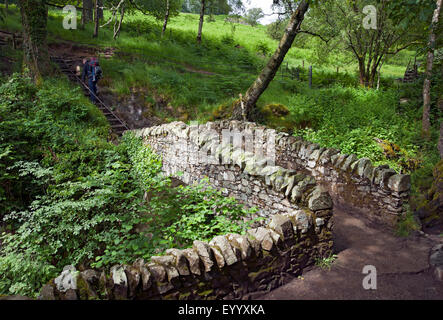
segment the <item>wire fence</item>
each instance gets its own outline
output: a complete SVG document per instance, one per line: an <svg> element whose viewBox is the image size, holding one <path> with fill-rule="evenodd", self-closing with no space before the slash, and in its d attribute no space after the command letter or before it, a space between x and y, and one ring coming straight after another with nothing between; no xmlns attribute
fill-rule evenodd
<svg viewBox="0 0 443 320"><path fill-rule="evenodd" d="M187 62L177 59L177 56L164 54L159 55L153 54L142 48L131 47L127 49L130 53L123 50L114 52L123 58L127 55L130 59L136 56L139 61L154 65L162 65L177 69L200 74L201 76L216 77L227 79L233 79L237 73L243 75L247 75L253 77L257 77L268 61L264 61L260 64L255 62L247 63L238 62L230 64L219 61L205 60L204 56L198 62L199 67L195 67ZM333 85L339 82L337 78L320 76L316 79L315 68L311 65L307 65L303 68L304 62L300 65L290 65L289 62L283 62L280 66L275 75L273 81L285 85L297 83L303 83L308 87L312 89L316 89ZM355 77L355 83L359 80Z"/></svg>

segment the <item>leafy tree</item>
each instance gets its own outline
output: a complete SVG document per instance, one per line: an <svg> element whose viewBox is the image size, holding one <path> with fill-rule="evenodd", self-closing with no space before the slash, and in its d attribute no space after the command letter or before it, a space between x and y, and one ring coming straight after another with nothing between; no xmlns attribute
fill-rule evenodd
<svg viewBox="0 0 443 320"><path fill-rule="evenodd" d="M259 24L259 20L264 17L264 14L262 9L260 8L252 8L247 11L247 13L245 19L247 23L254 27L258 24Z"/></svg>
<svg viewBox="0 0 443 320"><path fill-rule="evenodd" d="M167 27L167 24L170 18L174 17L179 15L182 4L182 0L152 0L145 3L144 7L147 11L159 21L163 20L162 33L162 37Z"/></svg>
<svg viewBox="0 0 443 320"><path fill-rule="evenodd" d="M243 7L242 0L212 0L207 2L205 8L205 14L212 15L226 15L233 12L241 11ZM184 0L182 4L182 12L199 14L201 7L201 1L197 0Z"/></svg>
<svg viewBox="0 0 443 320"><path fill-rule="evenodd" d="M200 12L199 23L197 35L197 42L201 44L202 35L202 31L204 20L204 16L209 9L209 14L213 14L214 11L219 13L226 14L232 11L239 11L243 10L243 5L241 0L201 0L200 4ZM218 10L214 10L215 7Z"/></svg>
<svg viewBox="0 0 443 320"><path fill-rule="evenodd" d="M423 89L423 106L422 129L422 134L429 139L430 137L430 119L431 97L430 88L431 90L431 82L432 72L434 60L434 55L436 47L436 39L437 25L439 21L440 13L442 5L442 0L436 0L436 7L432 19L430 30L429 40L427 54L427 60L425 77Z"/></svg>
<svg viewBox="0 0 443 320"><path fill-rule="evenodd" d="M328 55L345 52L354 57L358 63L360 84L364 86L373 87L375 78L385 60L403 50L414 45L418 45L423 37L423 26L427 23L426 19L432 11L433 3L429 0L409 1L405 0L399 1L380 0L376 2L365 0L359 1L351 0L326 0L313 7L307 15L306 23L302 32L319 38L317 50L318 56L322 58ZM376 21L372 21L364 10L368 5L376 8ZM371 23L376 22L375 29L363 25L364 19Z"/></svg>
<svg viewBox="0 0 443 320"><path fill-rule="evenodd" d="M20 0L19 2L23 32L23 42L24 64L28 69L31 76L36 83L42 83L42 75L50 74L52 69L51 67L47 45L47 23L48 9L44 0Z"/></svg>
<svg viewBox="0 0 443 320"><path fill-rule="evenodd" d="M288 22L287 20L283 20L279 19L269 24L266 28L266 32L271 39L276 40L280 40L284 33L284 29Z"/></svg>

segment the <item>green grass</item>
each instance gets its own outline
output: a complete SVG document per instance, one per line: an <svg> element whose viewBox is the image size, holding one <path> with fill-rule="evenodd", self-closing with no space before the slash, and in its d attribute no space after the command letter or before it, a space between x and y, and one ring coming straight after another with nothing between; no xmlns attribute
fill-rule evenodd
<svg viewBox="0 0 443 320"><path fill-rule="evenodd" d="M266 47L271 54L278 45L278 41L269 38L266 33L266 26L259 25L253 28L247 25L225 22L226 16L214 16L216 21L204 23L202 45L198 46L195 39L198 25L198 14L181 14L170 21L164 38L160 37L161 24L152 17L137 13L125 17L121 35L117 40L112 40L112 28L100 28L98 39L92 39L93 25L89 23L84 30L66 30L62 28L62 11L50 9L48 22L49 42L69 41L102 47L114 47L130 56L119 56L109 60L101 60L112 91L119 95L128 95L131 87L150 88L148 100L152 98L153 92L166 96L173 107L186 110L188 118L205 121L210 118L212 110L237 98L239 93L244 92L255 78L268 58L256 53L258 45ZM345 82L347 84L357 85L356 64L350 63L337 75L334 65L318 66L314 65L314 77L313 82L315 87ZM295 81L277 76L270 87L258 102L260 106L272 103L286 103L295 86L299 86ZM309 43L302 46L296 41L286 56L283 66L296 67L305 62L305 75L309 64L314 64ZM410 54L405 52L391 64L386 64L383 76L388 80L402 76ZM1 27L16 31L21 29L17 10L12 10ZM197 69L201 72L189 72Z"/></svg>
<svg viewBox="0 0 443 320"><path fill-rule="evenodd" d="M407 237L414 231L420 230L420 226L417 222L416 219L413 214L410 210L408 210L406 215L404 215L396 226L395 235L399 237Z"/></svg>
<svg viewBox="0 0 443 320"><path fill-rule="evenodd" d="M325 270L330 270L332 266L332 265L338 257L336 254L331 254L327 257L323 258L316 258L315 263L315 265Z"/></svg>

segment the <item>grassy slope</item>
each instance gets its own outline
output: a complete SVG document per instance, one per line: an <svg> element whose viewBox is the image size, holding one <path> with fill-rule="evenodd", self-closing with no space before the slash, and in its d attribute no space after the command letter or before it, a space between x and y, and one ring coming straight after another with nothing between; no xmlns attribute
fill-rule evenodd
<svg viewBox="0 0 443 320"><path fill-rule="evenodd" d="M182 14L170 21L165 37L159 37L161 25L152 18L139 13L126 16L120 37L116 40L112 40L112 30L108 28L100 29L99 39L92 39L92 25L88 25L85 30L64 30L61 26L61 11L51 11L48 23L50 42L67 41L104 47L112 47L130 56L116 56L108 60L102 59L105 76L104 82L118 95L128 95L132 87L146 88L146 104L154 102L153 95L165 97L168 103L183 114L182 120L197 119L203 121L209 119L217 107L230 102L247 89L260 70L267 58L257 54L257 44L264 44L272 52L278 43L267 36L265 26L252 27L247 25L226 23L225 16L215 16L216 22L205 22L203 30L203 42L201 46L195 44L198 15ZM418 157L427 162L428 155L420 152L415 145L421 143L419 136L419 99L410 99L406 115L398 111L398 94L409 89L394 86L392 79L402 76L411 56L406 50L384 65L382 77L382 91L375 91L356 88L356 64L350 64L337 75L335 65L314 66L314 86L327 86L339 82L349 89L308 89L305 81L301 83L277 76L260 99L259 107L271 103L280 103L288 106L290 113L289 118L302 127L306 124L314 129L316 135L308 132L305 136L324 145L338 147L347 152L369 157L378 163L387 163L400 170L399 160L386 159L372 137L388 139L404 148L409 157ZM303 59L306 67L311 62L312 50L308 49L309 43L302 48L297 48L297 41L285 59L289 66L301 66ZM8 29L20 30L19 18L15 15L7 18ZM166 120L173 120L170 115L163 115Z"/></svg>
<svg viewBox="0 0 443 320"><path fill-rule="evenodd" d="M68 40L86 44L98 45L102 47L115 47L124 52L143 54L144 60L132 59L131 63L117 58L103 62L109 84L116 93L124 95L129 93L130 87L134 86L155 88L157 92L169 97L173 106L186 110L190 118L206 120L211 110L217 106L228 102L246 89L254 79L267 59L256 54L258 44L266 45L271 53L278 43L267 36L265 26L252 27L247 25L226 23L225 16L215 16L215 22L205 22L203 30L203 44L200 48L195 43L196 30L198 25L198 15L190 14L182 14L170 21L165 38L161 39L159 35L161 25L151 17L138 14L126 16L122 34L115 42L112 38L112 32L109 28L101 29L98 40L91 37L93 25L88 25L86 30L64 30L61 25L61 11L50 11L48 24L50 41ZM289 104L288 94L294 86L291 80L277 77L260 100L260 105L271 103ZM287 55L284 63L292 67L301 66L304 59L306 68L313 50L296 47L297 42ZM384 76L393 78L402 76L409 55L398 56L401 65L386 65ZM314 85L319 80L319 73L330 72L325 77L336 78L334 66L314 66ZM8 29L20 30L18 15L7 18ZM353 76L356 70L356 64L350 64L341 71ZM191 73L188 69L206 71L216 74ZM230 44L222 41L229 37L234 38ZM134 25L138 25L140 32L136 32ZM235 48L236 44L243 48ZM147 97L148 102L153 98Z"/></svg>

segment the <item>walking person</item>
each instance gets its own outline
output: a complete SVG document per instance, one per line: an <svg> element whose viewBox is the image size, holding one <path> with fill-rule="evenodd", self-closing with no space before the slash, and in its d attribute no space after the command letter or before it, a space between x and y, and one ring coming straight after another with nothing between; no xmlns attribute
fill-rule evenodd
<svg viewBox="0 0 443 320"><path fill-rule="evenodd" d="M83 59L83 64L82 81L85 82L86 77L88 81L87 83L89 90L90 99L92 103L96 103L97 99L97 84L98 80L102 77L102 70L99 64L98 59L93 57L88 59Z"/></svg>

